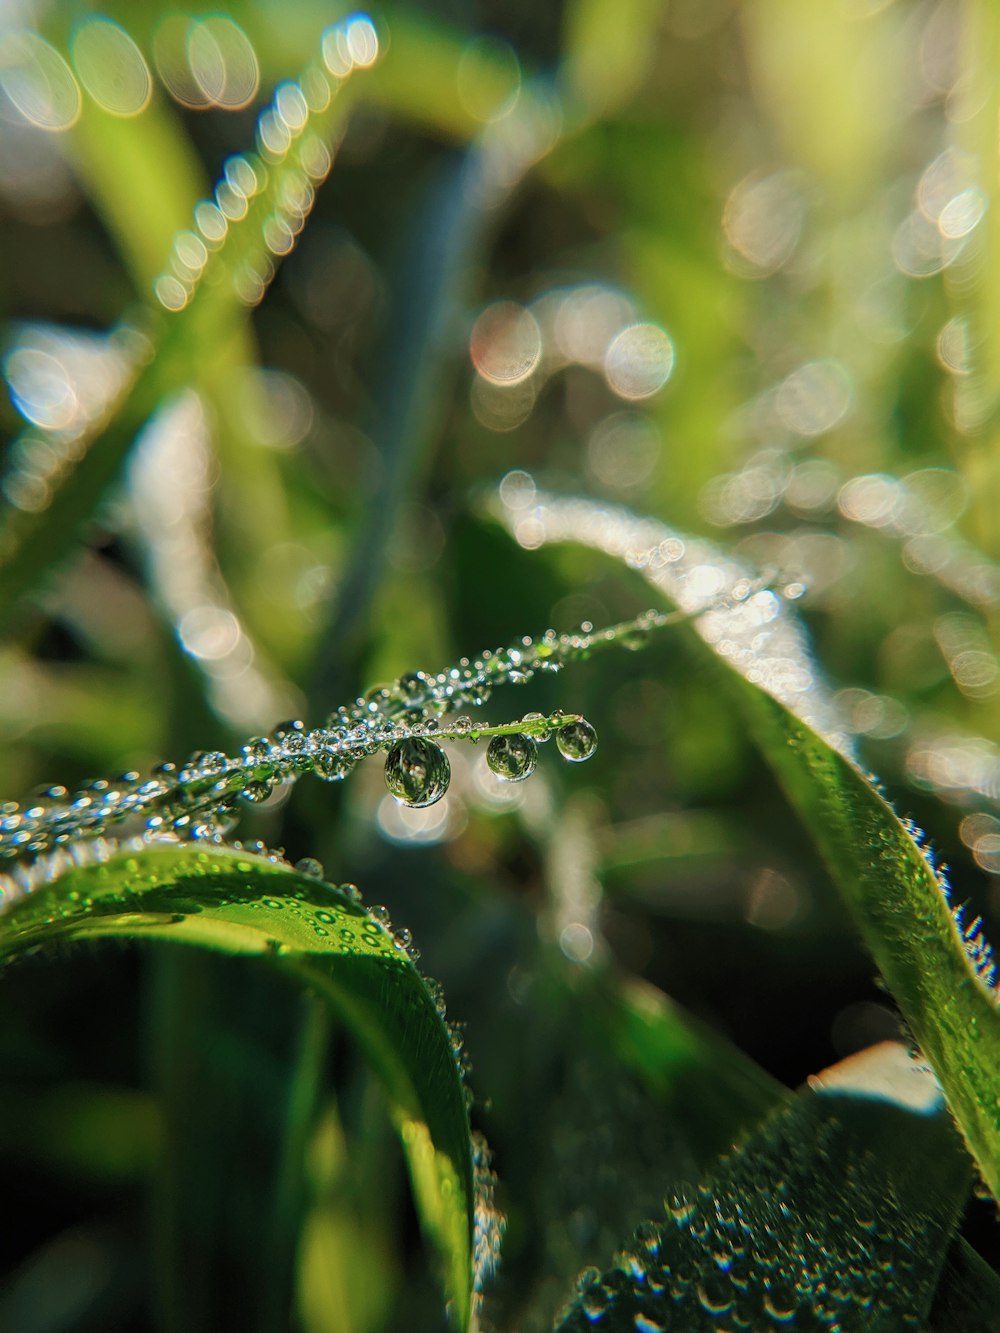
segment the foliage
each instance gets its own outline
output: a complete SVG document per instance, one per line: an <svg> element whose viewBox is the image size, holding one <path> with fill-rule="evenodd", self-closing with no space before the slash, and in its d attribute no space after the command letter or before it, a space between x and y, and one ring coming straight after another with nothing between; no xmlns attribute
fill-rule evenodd
<svg viewBox="0 0 1000 1333"><path fill-rule="evenodd" d="M1000 863L997 608L995 85L996 18L984 3L907 11L898 3L594 3L461 14L402 5L370 16L264 3L206 14L123 3L104 16L70 4L14 20L0 32L0 216L6 256L0 600L0 781L0 953L9 1018L0 1035L0 1133L9 1211L20 1220L0 1295L0 1327L267 1330L772 1328L987 1330L996 1308L1000 1035L989 927Z"/></svg>

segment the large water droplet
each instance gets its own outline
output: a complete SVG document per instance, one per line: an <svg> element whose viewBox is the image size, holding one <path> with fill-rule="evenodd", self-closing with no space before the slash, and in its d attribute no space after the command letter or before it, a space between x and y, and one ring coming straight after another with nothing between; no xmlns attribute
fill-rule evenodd
<svg viewBox="0 0 1000 1333"><path fill-rule="evenodd" d="M556 735L556 743L562 757L573 762L581 762L590 758L597 750L597 733L588 721L581 720L567 724L559 729Z"/></svg>
<svg viewBox="0 0 1000 1333"><path fill-rule="evenodd" d="M438 801L447 791L451 774L450 764L442 749L435 744L420 737L412 736L395 744L389 752L385 766L385 779L388 790L400 803L413 807L426 807Z"/></svg>
<svg viewBox="0 0 1000 1333"><path fill-rule="evenodd" d="M533 740L524 734L518 734L494 736L490 742L487 753L487 764L495 775L506 782L518 782L530 776L535 768L537 760L537 748Z"/></svg>

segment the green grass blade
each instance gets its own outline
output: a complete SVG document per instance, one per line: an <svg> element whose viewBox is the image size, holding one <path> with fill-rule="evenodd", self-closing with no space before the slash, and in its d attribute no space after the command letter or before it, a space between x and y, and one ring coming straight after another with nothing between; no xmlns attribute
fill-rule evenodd
<svg viewBox="0 0 1000 1333"><path fill-rule="evenodd" d="M846 745L831 698L812 665L806 635L783 599L754 583L754 571L707 541L682 536L653 520L642 520L624 509L539 494L531 511L532 543L578 541L629 562L663 596L690 614L690 638L725 667L725 680L750 719L758 742L826 860L861 933L918 1043L932 1064L972 1154L993 1194L1000 1198L1000 1024L990 953L974 929L964 932L947 899L947 884L919 843L919 833L896 815L872 782L838 747ZM499 505L493 509L517 534L520 513ZM697 588L708 571L713 591L707 596Z"/></svg>
<svg viewBox="0 0 1000 1333"><path fill-rule="evenodd" d="M597 1327L609 1333L682 1329L687 1333L717 1333L722 1327L820 1329L837 1326L846 1333L884 1333L921 1324L927 1317L940 1275L948 1239L956 1227L971 1180L961 1142L930 1075L909 1064L901 1047L886 1045L829 1073L860 1063L897 1085L871 1088L836 1079L809 1090L775 1112L697 1191L668 1201L666 1216L641 1227L612 1270L584 1274L580 1291L558 1325L559 1333L577 1333Z"/></svg>
<svg viewBox="0 0 1000 1333"><path fill-rule="evenodd" d="M978 975L936 872L911 833L865 775L770 696L741 681L746 706L763 751L776 770L789 797L823 853L865 941L919 1045L935 1069L971 1151L995 1196L1000 1192L1000 1020L995 993Z"/></svg>
<svg viewBox="0 0 1000 1333"><path fill-rule="evenodd" d="M473 1173L469 1126L462 1081L448 1032L424 980L391 935L347 895L284 864L238 851L167 845L137 851L115 850L106 861L67 866L0 914L0 961L57 943L109 938L171 940L231 954L259 956L321 998L352 1032L384 1086L408 1162L418 1214L443 1270L443 1284L458 1328L465 1329L470 1319L472 1279Z"/></svg>

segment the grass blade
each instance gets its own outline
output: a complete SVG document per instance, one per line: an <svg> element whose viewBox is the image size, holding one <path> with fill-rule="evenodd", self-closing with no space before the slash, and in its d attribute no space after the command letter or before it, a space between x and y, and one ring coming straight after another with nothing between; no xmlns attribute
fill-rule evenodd
<svg viewBox="0 0 1000 1333"><path fill-rule="evenodd" d="M847 743L828 690L817 676L804 632L786 602L755 580L754 571L705 540L683 537L653 520L641 520L625 509L539 494L530 512L530 544L573 541L605 551L639 570L656 591L689 614L691 638L708 646L725 671L726 682L750 719L756 738L825 858L864 939L918 1043L933 1066L971 1152L993 1194L1000 1198L1000 1022L990 953L975 924L967 929L949 905L947 883L913 825L902 821L845 751ZM498 505L493 508L517 536L526 511Z"/></svg>
<svg viewBox="0 0 1000 1333"><path fill-rule="evenodd" d="M278 862L239 851L166 844L134 852L115 850L106 860L66 867L0 914L0 961L57 943L108 938L173 940L227 953L259 956L319 996L352 1032L384 1086L409 1165L418 1215L443 1270L443 1283L458 1329L468 1327L472 1296L473 1165L464 1090L448 1030L422 977L389 932L347 894Z"/></svg>

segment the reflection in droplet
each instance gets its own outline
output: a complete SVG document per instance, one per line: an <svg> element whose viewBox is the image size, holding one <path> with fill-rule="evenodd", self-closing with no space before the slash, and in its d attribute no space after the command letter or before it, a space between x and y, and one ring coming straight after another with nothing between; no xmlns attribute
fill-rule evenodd
<svg viewBox="0 0 1000 1333"><path fill-rule="evenodd" d="M447 757L439 746L420 737L410 737L396 743L389 752L385 766L385 782L390 794L403 804L418 808L435 804L446 793L450 781L451 771Z"/></svg>
<svg viewBox="0 0 1000 1333"><path fill-rule="evenodd" d="M470 338L470 356L480 376L498 385L515 385L526 379L534 371L540 360L542 348L541 332L533 314L525 308L513 302L501 301L493 304L483 311L475 323Z"/></svg>
<svg viewBox="0 0 1000 1333"><path fill-rule="evenodd" d="M55 48L36 33L27 31L6 32L0 39L0 88L27 122L44 130L61 131L70 128L76 121L80 113L82 101L79 87L67 63Z"/></svg>
<svg viewBox="0 0 1000 1333"><path fill-rule="evenodd" d="M530 776L535 768L537 760L537 747L532 739L522 734L494 736L490 742L487 753L487 762L490 769L497 777L506 782L519 782Z"/></svg>
<svg viewBox="0 0 1000 1333"><path fill-rule="evenodd" d="M598 742L596 732L592 725L583 719L566 725L556 733L556 743L562 757L572 762L582 762L590 758L596 751Z"/></svg>
<svg viewBox="0 0 1000 1333"><path fill-rule="evenodd" d="M622 330L611 342L605 358L605 374L609 385L620 397L631 400L644 399L656 393L670 377L674 363L674 347L668 335L653 323L636 323Z"/></svg>
<svg viewBox="0 0 1000 1333"><path fill-rule="evenodd" d="M123 117L135 116L148 105L152 90L152 81L149 69L139 47L125 30L108 18L96 17L82 22L75 30L71 43L72 55L76 71L86 91L106 112Z"/></svg>

